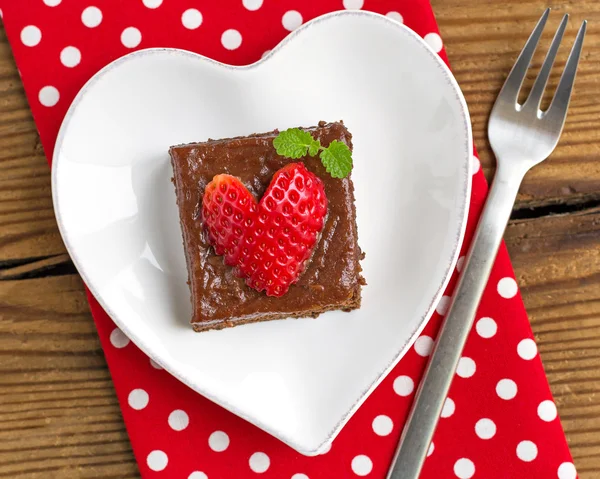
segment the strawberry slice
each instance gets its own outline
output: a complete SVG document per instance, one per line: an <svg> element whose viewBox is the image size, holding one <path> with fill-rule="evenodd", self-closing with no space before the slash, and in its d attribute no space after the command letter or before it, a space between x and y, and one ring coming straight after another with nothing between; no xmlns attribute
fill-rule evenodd
<svg viewBox="0 0 600 479"><path fill-rule="evenodd" d="M202 208L202 220L210 243L218 255L224 256L224 263L236 268L236 274L244 278L249 286L259 291L265 291L268 296L283 296L288 290L290 285L297 281L313 251L323 227L327 211L327 200L322 181L306 169L303 163L290 163L275 173L267 190L259 203L237 177L224 174L215 176L205 189Z"/></svg>

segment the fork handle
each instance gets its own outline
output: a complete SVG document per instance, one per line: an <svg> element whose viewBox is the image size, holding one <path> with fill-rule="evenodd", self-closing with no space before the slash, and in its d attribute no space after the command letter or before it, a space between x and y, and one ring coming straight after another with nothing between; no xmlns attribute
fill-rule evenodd
<svg viewBox="0 0 600 479"><path fill-rule="evenodd" d="M417 392L413 406L399 443L387 479L417 479L424 463L441 412L468 335L472 327L478 306L488 279L520 186L526 170L500 166L494 180L452 300L439 334L422 382Z"/></svg>

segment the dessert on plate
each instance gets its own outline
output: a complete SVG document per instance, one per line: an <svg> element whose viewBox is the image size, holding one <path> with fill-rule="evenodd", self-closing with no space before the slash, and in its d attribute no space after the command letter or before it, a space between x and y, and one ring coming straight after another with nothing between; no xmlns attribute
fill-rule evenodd
<svg viewBox="0 0 600 479"><path fill-rule="evenodd" d="M321 122L315 127L271 132L247 136L174 146L170 150L193 308L192 325L195 331L226 328L248 323L292 317L315 317L324 312L334 310L349 311L360 307L362 279L360 261L363 255L358 244L353 184L350 176L352 137L342 122L329 123Z"/></svg>

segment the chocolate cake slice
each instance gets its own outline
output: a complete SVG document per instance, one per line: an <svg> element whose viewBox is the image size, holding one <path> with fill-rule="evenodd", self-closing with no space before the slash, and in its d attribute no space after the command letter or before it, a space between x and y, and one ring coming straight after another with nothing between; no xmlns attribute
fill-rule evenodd
<svg viewBox="0 0 600 479"><path fill-rule="evenodd" d="M362 253L358 245L353 183L350 176L340 179L332 178L325 170L319 158L307 156L298 160L280 157L273 146L273 139L279 134L276 130L268 133L175 146L170 149L184 248L186 256L193 309L192 326L195 331L224 328L254 322L294 317L316 316L331 309L349 311L360 307L362 279L360 262ZM222 256L216 255L205 234L201 219L202 201L205 188L215 175L225 173L237 177L257 199L261 198L276 171L289 163L302 161L307 169L315 174L323 181L328 202L328 214L319 241L298 282L290 286L289 291L281 297L270 297L249 287L242 278L236 276L232 267L224 264ZM318 126L306 129L326 147L333 140L344 142L352 149L351 135L341 122L329 123L320 122Z"/></svg>

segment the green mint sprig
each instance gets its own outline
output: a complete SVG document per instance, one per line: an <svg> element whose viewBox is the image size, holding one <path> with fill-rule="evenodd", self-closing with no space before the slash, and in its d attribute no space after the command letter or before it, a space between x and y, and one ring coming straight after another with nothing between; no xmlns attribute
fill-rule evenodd
<svg viewBox="0 0 600 479"><path fill-rule="evenodd" d="M333 140L328 147L323 147L318 139L314 139L309 132L296 128L291 128L281 132L272 142L278 154L285 157L297 159L307 155L315 157L318 153L327 172L334 178L344 178L351 172L353 163L350 149L346 144L337 140Z"/></svg>

